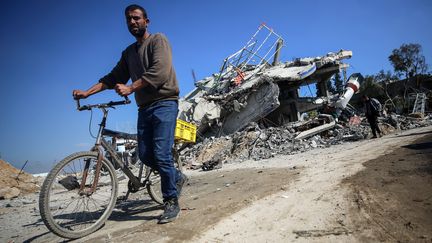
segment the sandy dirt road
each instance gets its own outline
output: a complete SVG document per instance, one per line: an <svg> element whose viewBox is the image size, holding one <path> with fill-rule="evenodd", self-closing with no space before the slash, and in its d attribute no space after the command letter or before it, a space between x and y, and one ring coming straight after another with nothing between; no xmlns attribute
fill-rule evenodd
<svg viewBox="0 0 432 243"><path fill-rule="evenodd" d="M289 161L291 165L304 165L301 175L290 185L288 190L274 194L226 218L210 229L194 239L200 242L373 242L380 241L399 242L432 242L432 132L429 127L386 136L380 139L364 141L298 155L274 159L269 162L267 166L281 166Z"/></svg>
<svg viewBox="0 0 432 243"><path fill-rule="evenodd" d="M157 216L162 212L160 207L151 202L146 195L135 194L132 200L119 204L104 227L97 232L76 242L297 242L324 242L417 241L431 242L432 235L432 127L425 127L388 135L379 139L348 143L289 156L282 156L260 161L248 161L238 164L227 164L220 170L208 172L189 171L190 181L181 199L181 216L177 221L166 225L157 225ZM48 231L41 222L33 205L28 204L18 210L14 207L0 208L0 242L30 242L63 241Z"/></svg>

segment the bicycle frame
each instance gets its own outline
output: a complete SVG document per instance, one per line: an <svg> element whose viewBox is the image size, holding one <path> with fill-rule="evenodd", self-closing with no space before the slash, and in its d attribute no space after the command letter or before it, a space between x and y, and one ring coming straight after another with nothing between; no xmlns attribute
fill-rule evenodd
<svg viewBox="0 0 432 243"><path fill-rule="evenodd" d="M88 106L80 106L78 99L77 102L77 109L81 111L84 110L90 110L93 108L100 108L103 112L103 117L99 127L98 133L94 147L90 150L98 152L98 157L96 165L95 175L95 179L92 184L90 188L85 188L88 173L90 165L90 161L86 161L83 172L82 180L79 191L79 195L90 195L95 192L99 177L102 165L102 161L105 156L103 150L109 153L115 165L119 167L125 174L129 179L133 189L137 190L143 185L140 181L142 174L142 166L140 169L139 176L135 177L133 173L124 162L123 160L119 158L116 152L113 148L103 137L105 133L106 122L108 114L108 109L106 108L111 108L116 105L128 104L131 101L125 97L125 101L115 102L111 102L107 103ZM145 181L147 181L147 177Z"/></svg>

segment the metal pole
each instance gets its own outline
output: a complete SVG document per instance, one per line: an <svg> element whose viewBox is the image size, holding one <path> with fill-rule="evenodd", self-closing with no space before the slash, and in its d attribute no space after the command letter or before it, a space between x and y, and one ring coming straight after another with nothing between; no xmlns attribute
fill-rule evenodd
<svg viewBox="0 0 432 243"><path fill-rule="evenodd" d="M18 179L18 178L22 172L24 168L28 162L28 160L27 160L22 167L19 173L16 178L17 181Z"/></svg>
<svg viewBox="0 0 432 243"><path fill-rule="evenodd" d="M283 39L278 39L276 47L276 51L274 57L272 65L273 66L277 65L279 61L280 51L282 47L283 43Z"/></svg>

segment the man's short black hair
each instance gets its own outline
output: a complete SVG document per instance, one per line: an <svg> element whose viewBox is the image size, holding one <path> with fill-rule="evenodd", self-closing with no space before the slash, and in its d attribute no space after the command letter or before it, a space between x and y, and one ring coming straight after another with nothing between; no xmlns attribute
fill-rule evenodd
<svg viewBox="0 0 432 243"><path fill-rule="evenodd" d="M145 9L139 5L135 4L134 4L127 6L125 9L125 15L129 14L128 13L128 12L138 9L143 13L143 17L147 19L147 14Z"/></svg>

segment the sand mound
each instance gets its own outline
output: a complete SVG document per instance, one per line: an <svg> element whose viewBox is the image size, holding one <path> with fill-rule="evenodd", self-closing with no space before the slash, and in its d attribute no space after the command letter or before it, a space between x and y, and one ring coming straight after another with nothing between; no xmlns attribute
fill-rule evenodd
<svg viewBox="0 0 432 243"><path fill-rule="evenodd" d="M6 199L29 193L33 193L39 190L38 179L34 177L30 174L23 172L20 173L20 170L14 167L8 163L0 159L0 199Z"/></svg>

